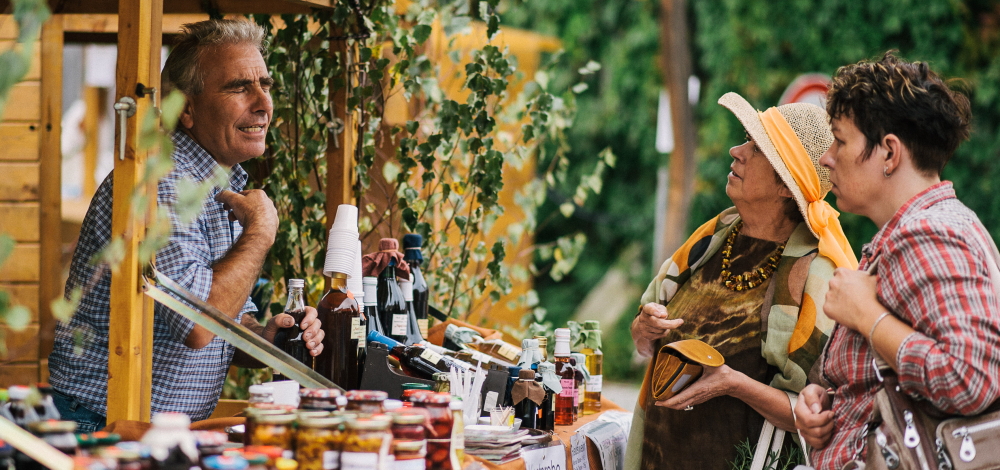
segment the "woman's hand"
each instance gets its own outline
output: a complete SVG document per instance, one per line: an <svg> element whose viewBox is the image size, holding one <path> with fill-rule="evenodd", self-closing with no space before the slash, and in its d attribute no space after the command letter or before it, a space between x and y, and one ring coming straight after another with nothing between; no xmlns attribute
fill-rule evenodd
<svg viewBox="0 0 1000 470"><path fill-rule="evenodd" d="M732 369L726 365L715 368L706 366L701 377L680 393L664 401L657 401L655 405L680 410L703 403L708 400L722 395L731 395L738 381L743 374Z"/></svg>
<svg viewBox="0 0 1000 470"><path fill-rule="evenodd" d="M810 384L801 391L795 407L795 425L807 443L814 448L820 449L826 446L832 437L834 424L831 398L823 387L815 384Z"/></svg>
<svg viewBox="0 0 1000 470"><path fill-rule="evenodd" d="M645 357L652 357L655 353L654 349L657 340L664 337L672 330L678 327L683 323L682 319L669 320L666 307L657 303L648 303L643 305L639 315L634 320L631 326L631 333L638 353Z"/></svg>
<svg viewBox="0 0 1000 470"><path fill-rule="evenodd" d="M845 326L866 335L871 325L880 314L886 310L879 302L876 295L876 277L865 272L843 268L837 268L829 283L829 289L825 297L824 312L828 317Z"/></svg>

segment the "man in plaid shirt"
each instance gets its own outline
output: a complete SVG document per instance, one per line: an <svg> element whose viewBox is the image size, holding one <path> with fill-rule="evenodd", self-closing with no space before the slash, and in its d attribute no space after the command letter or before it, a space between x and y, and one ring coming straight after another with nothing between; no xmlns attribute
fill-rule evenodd
<svg viewBox="0 0 1000 470"><path fill-rule="evenodd" d="M990 269L997 256L995 245L977 216L957 199L951 183L940 181L941 171L961 141L967 138L971 114L967 98L951 90L926 64L905 62L888 53L881 59L840 68L827 97L835 143L819 161L829 168L839 209L867 216L881 229L864 248L859 271L838 269L831 281L823 311L838 323L822 357L822 379L831 390L812 384L802 391L795 409L797 426L807 442L814 447L812 464L819 470L840 469L853 458L863 462L869 449L857 450L856 443L865 441L865 425L873 417L874 397L882 386L871 363L875 352L895 370L902 391L947 413L967 415L982 412L1000 396L1000 316L1000 307Z"/></svg>
<svg viewBox="0 0 1000 470"><path fill-rule="evenodd" d="M172 226L168 244L156 253L157 269L237 321L271 341L278 328L293 325L291 316L275 315L265 328L250 313L257 310L248 298L275 237L278 223L276 209L261 190L242 191L248 176L238 164L264 153L266 132L271 119L270 79L262 54L263 28L247 21L214 20L186 25L184 34L168 58L163 72L164 82L184 92L187 100L174 136L174 170L158 183L157 204L169 210ZM107 399L110 273L106 266L91 266L92 256L106 246L111 237L113 173L102 183L85 218L67 286L67 294L81 286L84 294L71 323L57 325L54 349L49 358L50 382L54 389L54 401L64 419L78 421L78 432L91 432L105 426ZM182 412L196 420L207 419L216 405L230 363L257 368L262 364L159 303L154 309L151 413ZM175 211L181 179L204 182L221 171L230 175L224 187L215 187L202 203L202 212L190 225L182 222ZM315 310L309 307L301 326L313 356L321 353L323 335ZM81 347L74 339L83 338Z"/></svg>

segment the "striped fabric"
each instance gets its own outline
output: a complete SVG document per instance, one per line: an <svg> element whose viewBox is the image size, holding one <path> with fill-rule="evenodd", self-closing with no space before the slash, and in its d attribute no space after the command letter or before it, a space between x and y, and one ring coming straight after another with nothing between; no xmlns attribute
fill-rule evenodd
<svg viewBox="0 0 1000 470"><path fill-rule="evenodd" d="M54 349L49 358L50 383L56 389L75 398L86 408L103 415L107 414L110 272L105 265L95 266L89 261L110 241L113 173L103 182L94 197L84 221L66 287L67 297L76 287L82 287L85 293L70 323L59 323L56 328ZM235 348L217 337L206 347L194 351L183 344L194 323L157 303L154 313L151 411L155 413L171 411L186 413L194 420L206 419L214 410ZM203 211L191 225L182 226L173 210L169 210L172 226L169 243L156 254L156 265L159 270L204 300L208 298L212 280L212 265L223 257L242 231L238 223L229 223L228 216L214 198L222 189L215 187L204 201ZM210 155L183 132L173 134L175 168L159 182L157 200L160 208L172 209L178 202L178 187L185 187L181 180L201 181L211 178L218 165ZM247 180L247 173L237 164L230 175L228 189L241 192ZM249 298L240 314L257 311Z"/></svg>
<svg viewBox="0 0 1000 470"><path fill-rule="evenodd" d="M1000 396L1000 310L989 273L987 259L996 249L987 231L975 214L956 199L951 182L943 182L928 189L907 202L864 248L860 269L867 270L872 260L878 260L878 298L894 315L917 330L903 341L897 353L898 375L903 391L929 401L942 411L955 414L974 414L984 409ZM812 451L813 462L818 470L839 470L853 455L853 445L864 424L871 416L874 398L879 385L871 365L872 357L869 346L861 333L837 326L823 356L823 376L835 389L833 405L835 423L833 440L826 448Z"/></svg>

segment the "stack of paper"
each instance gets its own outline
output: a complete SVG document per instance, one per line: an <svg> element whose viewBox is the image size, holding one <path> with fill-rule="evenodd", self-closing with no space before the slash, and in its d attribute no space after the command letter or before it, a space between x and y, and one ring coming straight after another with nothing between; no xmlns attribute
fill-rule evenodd
<svg viewBox="0 0 1000 470"><path fill-rule="evenodd" d="M465 427L465 452L496 464L502 464L519 458L522 441L528 436L529 431L525 429L516 430L506 426L471 425Z"/></svg>

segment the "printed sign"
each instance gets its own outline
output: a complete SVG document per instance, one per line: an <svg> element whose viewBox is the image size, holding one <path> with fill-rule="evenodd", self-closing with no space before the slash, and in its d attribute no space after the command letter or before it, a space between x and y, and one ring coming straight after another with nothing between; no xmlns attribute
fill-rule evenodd
<svg viewBox="0 0 1000 470"><path fill-rule="evenodd" d="M407 314L394 314L392 317L391 331L391 335L397 336L402 335L406 335L408 330L407 325Z"/></svg>
<svg viewBox="0 0 1000 470"><path fill-rule="evenodd" d="M522 457L525 463L525 470L567 470L566 450L564 444L560 441L554 440L548 444L540 446L533 446L522 449Z"/></svg>

